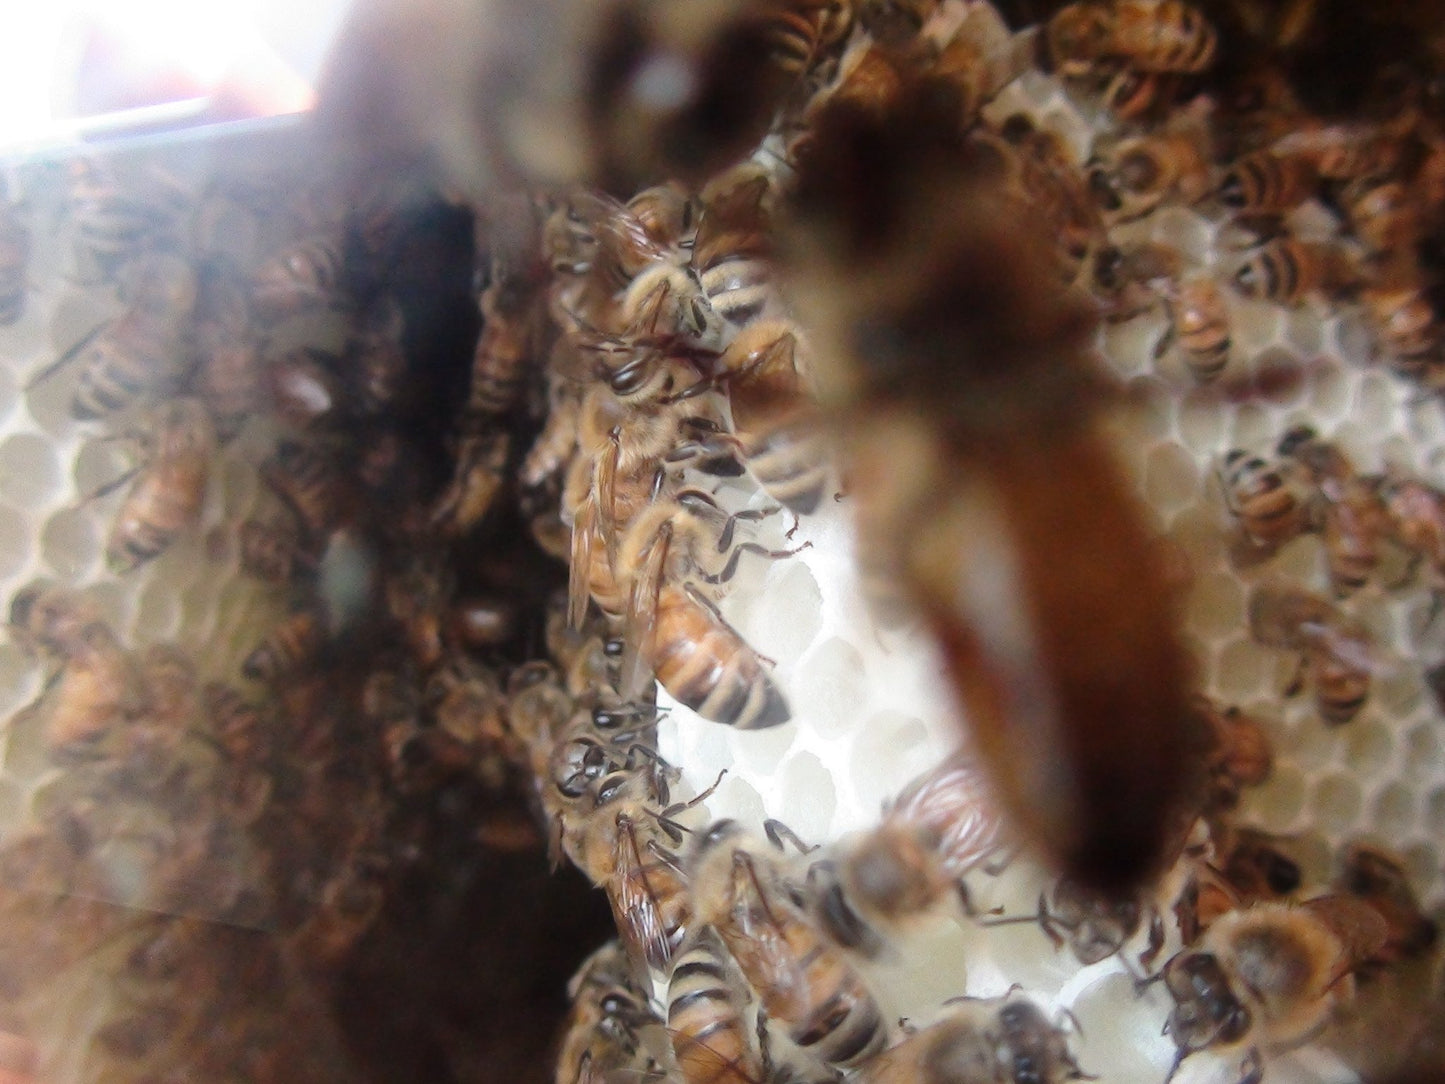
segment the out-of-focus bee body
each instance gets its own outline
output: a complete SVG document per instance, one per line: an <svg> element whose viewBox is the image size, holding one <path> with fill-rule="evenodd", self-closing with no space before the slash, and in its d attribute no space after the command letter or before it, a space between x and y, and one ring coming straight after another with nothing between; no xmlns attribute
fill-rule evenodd
<svg viewBox="0 0 1445 1084"><path fill-rule="evenodd" d="M553 387L545 426L528 451L518 471L518 484L523 491L534 490L563 473L574 457L578 439L578 427L582 403L581 394L569 382L557 381Z"/></svg>
<svg viewBox="0 0 1445 1084"><path fill-rule="evenodd" d="M1421 211L1408 184L1398 177L1362 177L1348 182L1340 193L1340 201L1353 231L1370 253L1388 256L1409 248L1418 242L1422 233Z"/></svg>
<svg viewBox="0 0 1445 1084"><path fill-rule="evenodd" d="M1119 0L1113 4L1097 0L1084 0L1066 6L1051 18L1044 32L1048 55L1056 71L1066 76L1086 75L1097 63L1113 61L1142 72L1173 73L1195 73L1207 69L1213 63L1218 37L1214 28L1197 9L1181 0Z"/></svg>
<svg viewBox="0 0 1445 1084"><path fill-rule="evenodd" d="M1335 890L1368 904L1384 921L1387 930L1385 942L1372 956L1386 964L1418 958L1428 952L1435 944L1439 935L1438 924L1424 913L1401 862L1387 851L1356 842L1347 849L1340 874L1335 882Z"/></svg>
<svg viewBox="0 0 1445 1084"><path fill-rule="evenodd" d="M1262 585L1251 594L1248 607L1251 631L1257 640L1267 645L1301 651L1301 671L1286 693L1297 691L1305 668L1311 671L1321 718L1329 725L1342 725L1356 716L1369 695L1373 663L1368 634L1364 627L1322 598L1300 590Z"/></svg>
<svg viewBox="0 0 1445 1084"><path fill-rule="evenodd" d="M1401 545L1426 562L1433 575L1438 578L1445 577L1445 493L1418 480L1393 473L1387 473L1380 488L1380 494L1391 522L1394 537Z"/></svg>
<svg viewBox="0 0 1445 1084"><path fill-rule="evenodd" d="M1177 344L1189 373L1202 384L1217 379L1228 365L1232 343L1230 316L1222 291L1209 279L1195 278L1183 281L1166 301L1171 329L1161 341L1161 352L1172 343Z"/></svg>
<svg viewBox="0 0 1445 1084"><path fill-rule="evenodd" d="M1090 255L1104 243L1105 233L1098 205L1068 148L1055 132L1036 127L1021 114L1004 123L1004 138L1016 147L1020 169L1017 176L1018 194L1031 214L1042 216L1053 241L1063 283L1076 282Z"/></svg>
<svg viewBox="0 0 1445 1084"><path fill-rule="evenodd" d="M740 329L768 315L775 315L779 305L771 262L770 211L771 187L768 175L750 164L732 170L703 191L703 206L692 254L692 264L709 304L718 315Z"/></svg>
<svg viewBox="0 0 1445 1084"><path fill-rule="evenodd" d="M1207 813L1233 809L1238 804L1241 788L1263 784L1272 773L1274 759L1272 746L1262 724L1256 719L1233 706L1222 709L1203 697L1197 701L1198 714L1206 721L1212 737L1211 748L1207 758L1208 778L1205 807Z"/></svg>
<svg viewBox="0 0 1445 1084"><path fill-rule="evenodd" d="M647 1025L661 1023L650 1010L648 995L638 986L621 945L614 941L602 947L586 960L567 986L572 1007L564 1025L554 1084L598 1084L624 1076L646 1081L663 1076L642 1045L637 1033Z"/></svg>
<svg viewBox="0 0 1445 1084"><path fill-rule="evenodd" d="M861 1068L857 1079L868 1084L958 1084L985 1080L999 1084L1061 1084L1068 1080L1089 1079L1070 1054L1065 1034L1050 1022L1033 1002L1010 994L1002 999L957 999L946 1015L873 1058Z"/></svg>
<svg viewBox="0 0 1445 1084"><path fill-rule="evenodd" d="M209 415L198 399L175 399L163 407L157 420L157 432L147 460L119 509L106 544L106 559L112 569L122 574L158 556L199 519L217 439Z"/></svg>
<svg viewBox="0 0 1445 1084"><path fill-rule="evenodd" d="M9 618L12 634L19 633L25 642L63 656L72 645L81 643L81 635L87 627L101 620L99 608L85 594L63 588L37 584L21 589L12 597Z"/></svg>
<svg viewBox="0 0 1445 1084"><path fill-rule="evenodd" d="M756 1049L756 1041L745 1017L745 999L731 973L731 964L726 951L711 929L703 928L684 945L674 960L667 993L667 1025L678 1070L686 1084L759 1084L764 1080L762 1059Z"/></svg>
<svg viewBox="0 0 1445 1084"><path fill-rule="evenodd" d="M1311 198L1317 190L1319 178L1311 159L1302 155L1285 156L1266 150L1252 153L1237 159L1228 167L1219 186L1218 195L1224 205L1245 216L1263 216L1284 214Z"/></svg>
<svg viewBox="0 0 1445 1084"><path fill-rule="evenodd" d="M479 304L483 319L483 327L473 355L469 393L463 416L478 423L505 415L519 402L528 381L538 344L539 329L534 318L533 293L525 285L510 278L499 268L494 267L492 281L482 294Z"/></svg>
<svg viewBox="0 0 1445 1084"><path fill-rule="evenodd" d="M302 610L280 621L243 662L242 671L247 678L254 681L272 683L298 671L317 656L326 642L326 631L319 617L311 610Z"/></svg>
<svg viewBox="0 0 1445 1084"><path fill-rule="evenodd" d="M1334 294L1354 282L1356 277L1341 252L1331 244L1301 241L1290 238L1276 238L1258 247L1237 270L1232 280L1234 286L1244 297L1291 306L1297 305L1313 294Z"/></svg>
<svg viewBox="0 0 1445 1084"><path fill-rule="evenodd" d="M1079 881L1121 892L1165 858L1177 801L1187 790L1194 723L1188 719L1188 658L1177 637L1172 589L1135 499L1086 404L1105 400L1086 359L1094 321L1088 302L1059 288L1049 238L1019 232L1008 194L979 169L973 150L920 128L911 115L928 113L926 97L881 122L851 114L820 117L818 137L800 169L790 263L817 384L843 446L850 497L856 501L860 552L888 572L930 624L996 794L1028 841ZM888 174L887 206L864 208L843 179L876 163L909 161L906 177ZM1005 604L1028 617L1004 631L996 617ZM1100 667L1115 671L1119 681L1098 682ZM1060 461L1073 464L1066 479L1056 471Z"/></svg>
<svg viewBox="0 0 1445 1084"><path fill-rule="evenodd" d="M1378 351L1386 355L1392 367L1406 376L1418 377L1442 359L1441 327L1435 309L1418 280L1391 284L1385 283L1367 286L1362 292L1366 316L1375 332Z"/></svg>
<svg viewBox="0 0 1445 1084"><path fill-rule="evenodd" d="M1346 456L1335 446L1322 440L1307 425L1291 429L1282 439L1279 448L1280 454L1294 459L1303 466L1323 498L1322 529L1330 581L1336 595L1342 597L1364 586L1380 561L1382 545L1390 533L1390 521L1384 504L1375 486L1359 476Z"/></svg>
<svg viewBox="0 0 1445 1084"><path fill-rule="evenodd" d="M180 383L188 357L184 345L184 326L196 300L196 277L187 263L175 257L153 257L136 271L136 283L128 308L81 339L32 380L32 386L70 362L79 362L80 374L72 400L71 414L79 420L96 420L126 408L143 395L170 392Z"/></svg>
<svg viewBox="0 0 1445 1084"><path fill-rule="evenodd" d="M262 477L294 513L309 546L321 548L327 538L344 522L351 511L352 497L343 474L322 445L284 439L260 469Z"/></svg>
<svg viewBox="0 0 1445 1084"><path fill-rule="evenodd" d="M1108 216L1119 221L1128 221L1148 214L1172 197L1191 204L1203 199L1209 192L1212 181L1210 165L1199 134L1182 130L1126 139L1091 163L1089 174L1090 187Z"/></svg>
<svg viewBox="0 0 1445 1084"><path fill-rule="evenodd" d="M335 428L343 421L351 405L348 390L334 367L335 359L318 351L304 348L271 358L266 364L263 383L271 408L281 421L297 430L317 430L327 427Z"/></svg>
<svg viewBox="0 0 1445 1084"><path fill-rule="evenodd" d="M312 307L337 305L341 302L345 273L345 261L338 239L329 236L319 235L291 243L276 252L258 268L252 278L252 300L257 312L265 319L279 320Z"/></svg>
<svg viewBox="0 0 1445 1084"><path fill-rule="evenodd" d="M178 233L193 196L174 178L157 169L138 176L123 175L115 166L95 159L77 158L68 165L68 207L83 279L97 271L102 278L111 276L120 266L153 247L179 240Z"/></svg>
<svg viewBox="0 0 1445 1084"><path fill-rule="evenodd" d="M235 437L260 404L262 355L251 320L250 307L244 282L223 274L202 275L194 320L193 346L196 359L187 390L203 402L211 415L219 440L224 443Z"/></svg>
<svg viewBox="0 0 1445 1084"><path fill-rule="evenodd" d="M19 320L23 312L28 285L26 280L30 248L30 234L16 206L5 199L4 193L0 190L0 325L12 324Z"/></svg>
<svg viewBox="0 0 1445 1084"><path fill-rule="evenodd" d="M281 520L267 521L248 519L238 527L238 544L240 566L244 571L268 583L279 584L290 582L297 572L303 570L314 570L316 564L315 557L302 548L300 537L293 523Z"/></svg>
<svg viewBox="0 0 1445 1084"><path fill-rule="evenodd" d="M1237 521L1243 534L1253 545L1268 554L1302 534L1311 526L1308 489L1298 477L1293 463L1271 462L1237 448L1227 454L1220 472L1220 480L1227 508Z"/></svg>
<svg viewBox="0 0 1445 1084"><path fill-rule="evenodd" d="M507 481L506 469L512 441L507 431L484 431L462 436L457 452L455 472L452 480L439 498L431 517L433 525L448 536L465 534L483 521Z"/></svg>
<svg viewBox="0 0 1445 1084"><path fill-rule="evenodd" d="M878 1003L845 957L781 891L776 872L767 857L741 847L735 822L717 822L702 836L689 868L698 920L714 926L771 1020L784 1025L792 1041L830 1066L857 1066L879 1051L887 1039L887 1031Z"/></svg>
<svg viewBox="0 0 1445 1084"><path fill-rule="evenodd" d="M45 710L44 741L52 756L63 759L91 755L111 733L135 719L145 708L146 697L139 671L109 626L96 621L79 630L72 638L68 636L60 656L63 664L42 696L41 707Z"/></svg>
<svg viewBox="0 0 1445 1084"><path fill-rule="evenodd" d="M266 717L258 706L246 700L238 690L222 682L209 682L202 689L203 704L218 746L229 759L238 764L254 764L264 762L269 755L269 734Z"/></svg>
<svg viewBox="0 0 1445 1084"><path fill-rule="evenodd" d="M715 370L726 380L734 433L741 443L745 465L765 491L794 512L806 514L816 509L828 480L827 449L818 412L806 387L796 359L797 329L786 321L759 321L741 331L716 362Z"/></svg>

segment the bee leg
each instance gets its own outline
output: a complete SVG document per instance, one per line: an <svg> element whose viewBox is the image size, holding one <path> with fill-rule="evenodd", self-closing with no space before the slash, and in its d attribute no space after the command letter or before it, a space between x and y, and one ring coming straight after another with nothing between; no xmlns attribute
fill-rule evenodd
<svg viewBox="0 0 1445 1084"><path fill-rule="evenodd" d="M780 505L765 509L745 510L730 514L726 521L717 543L717 550L719 554L727 552L731 547L735 532L736 524L740 521L759 521L780 511Z"/></svg>
<svg viewBox="0 0 1445 1084"><path fill-rule="evenodd" d="M765 834L772 844L780 851L785 850L785 843L791 843L803 856L818 849L817 845L811 846L804 843L801 839L792 829L782 822L776 819L769 818L764 821Z"/></svg>
<svg viewBox="0 0 1445 1084"><path fill-rule="evenodd" d="M107 322L102 322L56 358L53 362L44 368L27 382L23 390L28 392L52 376L72 360L108 326Z"/></svg>
<svg viewBox="0 0 1445 1084"><path fill-rule="evenodd" d="M1165 938L1165 932L1161 915L1156 907L1151 907L1151 916L1146 947L1138 958L1139 967L1148 974L1154 961L1164 946Z"/></svg>
<svg viewBox="0 0 1445 1084"><path fill-rule="evenodd" d="M742 555L746 552L751 552L772 560L777 560L792 556L813 546L811 540L793 549L777 550L770 550L755 543L743 543L734 548L722 572L714 575L704 573L700 575L704 581L713 584L729 582L735 575Z"/></svg>
<svg viewBox="0 0 1445 1084"><path fill-rule="evenodd" d="M673 818L677 815L702 803L715 792L727 773L727 769L723 768L713 784L688 801L671 805L653 814L659 826L677 841L681 841L683 832L688 831L685 827L677 823Z"/></svg>
<svg viewBox="0 0 1445 1084"><path fill-rule="evenodd" d="M1308 665L1308 656L1302 653L1299 658L1293 674L1282 691L1286 698L1297 696L1302 691L1305 681L1305 676Z"/></svg>
<svg viewBox="0 0 1445 1084"><path fill-rule="evenodd" d="M133 480L141 472L139 467L124 472L115 479L104 484L95 490L81 498L77 505L82 506L95 500L102 499Z"/></svg>
<svg viewBox="0 0 1445 1084"><path fill-rule="evenodd" d="M974 903L969 889L966 882L961 879L956 884L956 890L962 909L967 917L977 919L984 915L1002 915L1004 911L1002 905L982 912Z"/></svg>

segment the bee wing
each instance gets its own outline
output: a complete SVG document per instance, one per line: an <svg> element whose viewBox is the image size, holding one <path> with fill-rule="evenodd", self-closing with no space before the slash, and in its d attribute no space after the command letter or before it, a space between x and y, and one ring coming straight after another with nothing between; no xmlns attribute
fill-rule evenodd
<svg viewBox="0 0 1445 1084"><path fill-rule="evenodd" d="M676 1050L679 1039L686 1044L686 1059L679 1059L679 1068L685 1063L684 1079L713 1081L730 1080L745 1081L761 1084L738 1061L717 1051L705 1042L671 1028L666 1028L667 1033Z"/></svg>
<svg viewBox="0 0 1445 1084"><path fill-rule="evenodd" d="M615 873L609 884L608 894L622 943L634 959L640 955L650 968L665 973L672 954L668 930L650 885L634 827L619 827L613 857Z"/></svg>
<svg viewBox="0 0 1445 1084"><path fill-rule="evenodd" d="M906 788L887 812L888 817L897 818L935 833L940 839L938 849L945 869L951 877L959 877L984 861L1004 845L1002 822L993 799L987 792L983 770L971 755L958 753L945 760L939 767L921 776Z"/></svg>
<svg viewBox="0 0 1445 1084"><path fill-rule="evenodd" d="M620 444L616 438L610 441L606 450L598 459L595 470L593 496L597 521L608 552L609 568L616 570L616 554L619 534L615 513L615 503L617 468L620 457Z"/></svg>
<svg viewBox="0 0 1445 1084"><path fill-rule="evenodd" d="M775 912L790 905L783 901L770 899L759 882L752 861L735 864L732 882L732 928L720 931L751 986L758 992L770 1015L785 1020L799 1019L809 1008L809 989L804 970ZM791 920L801 925L809 921L800 915L794 915Z"/></svg>
<svg viewBox="0 0 1445 1084"><path fill-rule="evenodd" d="M624 634L625 648L621 666L621 692L625 700L634 700L644 692L650 678L651 662L654 657L658 604L671 533L664 529L654 540L647 551L631 590Z"/></svg>
<svg viewBox="0 0 1445 1084"><path fill-rule="evenodd" d="M571 555L569 569L567 621L570 628L580 629L583 625L590 596L589 584L595 528L596 508L594 499L590 495L581 502L574 519L571 537Z"/></svg>

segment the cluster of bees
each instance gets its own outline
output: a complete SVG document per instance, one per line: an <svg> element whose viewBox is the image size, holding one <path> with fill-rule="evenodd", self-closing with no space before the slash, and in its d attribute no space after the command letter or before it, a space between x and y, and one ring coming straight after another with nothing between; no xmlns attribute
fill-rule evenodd
<svg viewBox="0 0 1445 1084"><path fill-rule="evenodd" d="M9 726L37 732L52 774L43 819L0 845L0 913L21 994L82 957L120 951L139 978L190 974L197 916L284 931L279 955L257 952L260 989L335 974L383 909L398 843L387 835L392 806L458 777L525 790L535 815L476 824L476 836L503 851L545 847L604 890L620 934L577 972L556 1068L558 1084L635 1077L715 1084L814 1079L1045 1084L1090 1077L1071 1050L1078 1024L1023 991L951 1001L932 1022L893 1021L865 975L906 934L949 906L980 927L1029 923L1085 966L1109 959L1167 993L1175 1075L1206 1049L1257 1082L1271 1053L1311 1041L1363 990L1431 961L1437 934L1398 855L1361 842L1348 847L1329 892L1310 895L1288 842L1237 826L1234 807L1273 767L1266 723L1193 693L1193 666L1179 634L1180 589L1103 431L1121 395L1091 353L1098 324L1165 317L1153 351L1164 374L1240 396L1234 318L1243 305L1356 305L1388 367L1433 392L1443 356L1429 238L1444 228L1445 132L1423 93L1380 122L1317 116L1282 68L1210 90L1224 30L1183 0L1081 0L1016 34L989 4L951 0L762 0L719 8L709 35L622 17L585 72L600 97L590 186L496 200L476 212L480 329L465 374L429 399L416 298L391 291L388 268L430 257L406 246L398 196L237 186L197 195L164 174L75 162L63 200L78 270L120 307L32 377L28 392L71 374L70 416L98 441L129 440L140 465L83 498L117 503L103 556L122 580L194 537L265 591L280 619L223 675L167 644L130 650L82 589L34 583L11 598L11 633L46 663L50 680ZM719 606L745 567L796 557L798 524L836 500L852 508L863 588L881 625L917 618L936 641L972 731L968 745L901 791L871 830L818 850L781 825L711 821L658 749L656 688L710 722L749 731L788 723L788 694ZM1372 584L1445 574L1445 494L1401 469L1362 474L1341 447L1301 426L1265 455L1233 450L1217 466L1241 568L1261 564L1302 535L1322 537L1333 600L1282 580L1255 587L1247 611L1260 643L1298 653L1325 725L1347 724L1367 701L1374 661L1368 633L1337 601ZM285 1051L240 1070L256 1079L326 1079L318 1050L277 1040L289 1001L269 1015L199 998L178 1008L139 992L105 1032L90 1079L140 1079L198 1049ZM968 888L1005 870L1025 849L1056 872L1033 915L980 912ZM1039 66L1108 131L1082 147L1010 103ZM1246 239L1221 282L1209 254L1159 241L1156 226L1181 207L1214 217ZM210 526L205 515L216 461L239 447L262 483L263 511ZM26 308L28 230L10 207L0 219L0 322ZM224 255L225 214L245 206L285 210L243 258ZM139 867L152 917L117 919L98 904ZM648 75L683 57L693 98L661 104ZM759 88L715 109L741 42ZM56 893L86 936L42 939Z"/></svg>

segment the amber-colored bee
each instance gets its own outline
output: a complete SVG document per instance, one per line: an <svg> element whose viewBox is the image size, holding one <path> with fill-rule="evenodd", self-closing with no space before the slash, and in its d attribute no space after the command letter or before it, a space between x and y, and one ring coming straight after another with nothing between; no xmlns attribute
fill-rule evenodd
<svg viewBox="0 0 1445 1084"><path fill-rule="evenodd" d="M648 995L637 983L621 945L613 940L591 955L569 982L567 992L572 1005L563 1028L554 1084L593 1084L614 1078L618 1074L648 1082L662 1073L637 1034L647 1026L662 1024L650 1008Z"/></svg>
<svg viewBox="0 0 1445 1084"><path fill-rule="evenodd" d="M976 1079L1006 1084L1056 1084L1089 1078L1071 1056L1064 1033L1030 1000L1012 994L996 999L955 998L944 1016L870 1060L860 1069L857 1079L864 1084L959 1084Z"/></svg>
<svg viewBox="0 0 1445 1084"><path fill-rule="evenodd" d="M688 868L697 920L713 925L770 1018L785 1027L791 1041L830 1066L849 1067L864 1063L884 1046L888 1031L875 998L839 948L834 947L783 891L778 872L767 856L746 847L735 822L720 820L699 837Z"/></svg>
<svg viewBox="0 0 1445 1084"><path fill-rule="evenodd" d="M1209 777L1206 800L1206 811L1228 810L1237 806L1242 788L1263 784L1272 773L1274 758L1272 745L1261 722L1234 706L1222 709L1202 696L1196 702L1199 715L1207 724L1212 738L1207 761Z"/></svg>
<svg viewBox="0 0 1445 1084"><path fill-rule="evenodd" d="M702 193L703 204L691 260L708 302L717 314L739 328L766 317L778 315L779 304L771 258L771 203L773 196L769 174L749 162L714 180Z"/></svg>
<svg viewBox="0 0 1445 1084"><path fill-rule="evenodd" d="M1367 630L1357 621L1345 615L1326 600L1302 590L1267 585L1256 588L1249 600L1250 629L1256 639L1267 645L1301 652L1299 670L1285 691L1288 696L1300 690L1306 670L1312 674L1320 716L1327 725L1339 726L1355 718L1368 697L1375 663Z"/></svg>
<svg viewBox="0 0 1445 1084"><path fill-rule="evenodd" d="M239 764L263 763L269 754L271 737L266 716L260 707L244 699L240 692L228 685L218 682L209 682L201 689L205 711L218 746L233 761Z"/></svg>
<svg viewBox="0 0 1445 1084"><path fill-rule="evenodd" d="M1218 37L1215 29L1197 8L1180 0L1117 0L1111 3L1103 0L1085 0L1067 5L1056 13L1043 30L1048 56L1056 70L1066 76L1087 74L1100 62L1116 61L1138 71L1164 73L1193 73L1205 70L1213 63Z"/></svg>
<svg viewBox="0 0 1445 1084"><path fill-rule="evenodd" d="M325 644L327 637L323 623L312 610L303 610L282 619L245 659L241 670L249 680L272 683L296 672L316 658Z"/></svg>
<svg viewBox="0 0 1445 1084"><path fill-rule="evenodd" d="M1405 548L1425 561L1435 577L1445 577L1445 493L1419 480L1404 475L1397 471L1388 471L1380 484L1380 495L1391 521L1394 538Z"/></svg>
<svg viewBox="0 0 1445 1084"><path fill-rule="evenodd" d="M1391 367L1407 376L1420 377L1430 367L1438 364L1442 356L1441 324L1422 284L1414 276L1403 281L1368 285L1362 290L1365 312L1376 335L1377 348L1388 357Z"/></svg>
<svg viewBox="0 0 1445 1084"><path fill-rule="evenodd" d="M1330 581L1336 595L1342 597L1364 586L1379 563L1383 543L1392 532L1389 516L1375 485L1358 474L1349 460L1338 447L1321 439L1309 426L1299 426L1290 430L1281 440L1278 451L1301 464L1323 497L1322 530Z"/></svg>
<svg viewBox="0 0 1445 1084"><path fill-rule="evenodd" d="M4 192L0 189L0 325L14 324L23 313L28 284L26 279L30 249L30 233L20 215L17 207L6 199Z"/></svg>
<svg viewBox="0 0 1445 1084"><path fill-rule="evenodd" d="M1352 283L1356 277L1341 252L1330 244L1280 238L1269 241L1257 248L1237 270L1232 280L1235 287L1244 297L1287 305L1297 305L1313 294L1331 294Z"/></svg>
<svg viewBox="0 0 1445 1084"><path fill-rule="evenodd" d="M42 649L63 655L88 626L101 620L100 609L91 599L81 592L44 584L34 584L18 590L11 600L9 619L12 631Z"/></svg>
<svg viewBox="0 0 1445 1084"><path fill-rule="evenodd" d="M262 477L292 510L310 545L319 547L332 532L342 524L350 513L352 496L340 469L322 445L283 439L260 469Z"/></svg>
<svg viewBox="0 0 1445 1084"><path fill-rule="evenodd" d="M473 355L469 393L463 416L480 420L505 415L518 403L531 373L540 334L535 318L535 285L507 272L504 268L494 264L492 281L482 294L479 303L483 320L483 327Z"/></svg>
<svg viewBox="0 0 1445 1084"><path fill-rule="evenodd" d="M147 697L138 669L109 626L98 620L66 634L58 653L62 666L36 706L45 712L44 741L51 755L63 759L93 755L109 735L136 719L145 709Z"/></svg>
<svg viewBox="0 0 1445 1084"><path fill-rule="evenodd" d="M462 436L457 453L455 472L452 480L439 498L431 516L431 523L446 535L464 535L483 521L508 480L506 470L511 448L510 434L505 431L484 432Z"/></svg>
<svg viewBox="0 0 1445 1084"><path fill-rule="evenodd" d="M105 546L107 562L118 573L128 572L159 555L199 519L217 439L208 413L198 399L174 399L159 410L154 437L144 437L144 443L151 444L146 460L118 512ZM101 495L130 479L129 474L101 489Z"/></svg>
<svg viewBox="0 0 1445 1084"><path fill-rule="evenodd" d="M1340 201L1354 233L1371 253L1388 256L1410 249L1420 240L1423 226L1421 208L1407 182L1398 177L1361 177L1346 183L1340 194Z"/></svg>
<svg viewBox="0 0 1445 1084"><path fill-rule="evenodd" d="M1041 930L1058 949L1067 943L1074 956L1082 965L1088 966L1118 954L1140 929L1146 908L1136 899L1127 897L1115 898L1101 895L1065 877L1055 883L1050 891L1040 894L1037 914L984 921L987 926L1037 922ZM1157 912L1151 908L1148 946L1140 956L1140 964L1147 968L1164 944L1163 923Z"/></svg>
<svg viewBox="0 0 1445 1084"><path fill-rule="evenodd" d="M260 266L252 277L252 300L257 312L263 319L278 320L312 307L337 305L341 302L345 273L345 261L337 239L326 236L314 236L290 243L275 253Z"/></svg>
<svg viewBox="0 0 1445 1084"><path fill-rule="evenodd" d="M194 196L179 180L159 168L124 170L114 162L91 158L76 158L67 164L67 201L83 278L96 271L107 277L128 261L157 246L174 242Z"/></svg>
<svg viewBox="0 0 1445 1084"><path fill-rule="evenodd" d="M1438 924L1425 914L1403 866L1397 856L1379 848L1354 842L1347 848L1340 873L1335 882L1336 890L1365 902L1383 918L1387 931L1385 943L1373 956L1387 964L1420 957L1435 945L1439 934Z"/></svg>
<svg viewBox="0 0 1445 1084"><path fill-rule="evenodd" d="M1282 155L1266 150L1252 153L1235 160L1226 170L1218 189L1219 199L1228 207L1245 215L1278 215L1290 211L1314 195L1320 179L1311 160L1304 155Z"/></svg>
<svg viewBox="0 0 1445 1084"><path fill-rule="evenodd" d="M1245 537L1267 555L1272 553L1311 527L1310 501L1311 493L1292 463L1268 461L1238 448L1227 453L1219 475L1227 510L1236 518Z"/></svg>
<svg viewBox="0 0 1445 1084"><path fill-rule="evenodd" d="M302 547L300 537L293 523L282 520L268 521L249 519L239 525L237 532L240 567L246 572L268 583L281 584L291 581L299 570L315 570L316 558Z"/></svg>
<svg viewBox="0 0 1445 1084"><path fill-rule="evenodd" d="M1176 197L1186 203L1195 203L1208 194L1211 184L1211 169L1201 137L1196 133L1180 130L1126 139L1091 162L1089 172L1090 187L1107 215L1121 222L1148 215L1166 200Z"/></svg>
<svg viewBox="0 0 1445 1084"><path fill-rule="evenodd" d="M703 927L686 942L674 959L667 990L667 1024L677 1068L686 1084L754 1084L766 1078L753 1029L745 1018L746 988L736 979L727 951L711 928Z"/></svg>
<svg viewBox="0 0 1445 1084"><path fill-rule="evenodd" d="M1051 271L1049 240L1021 229L1011 201L978 166L973 149L925 124L930 105L921 95L881 122L854 114L825 114L800 174L787 253L819 395L840 442L864 560L889 573L936 637L995 793L1025 838L1080 882L1120 892L1164 859L1176 804L1187 789L1195 725L1188 712L1188 658L1177 636L1172 588L1134 497L1098 428L1103 400L1086 359L1095 320L1085 301L1064 292ZM868 170L887 201L862 203L846 180ZM1021 623L999 622L999 610L1014 607Z"/></svg>
<svg viewBox="0 0 1445 1084"><path fill-rule="evenodd" d="M81 420L95 420L126 408L142 396L175 390L188 359L183 342L183 328L196 300L196 276L188 264L176 257L159 256L150 258L135 271L127 310L89 333L30 381L30 388L72 361L80 362L80 376L71 404L72 415Z"/></svg>

